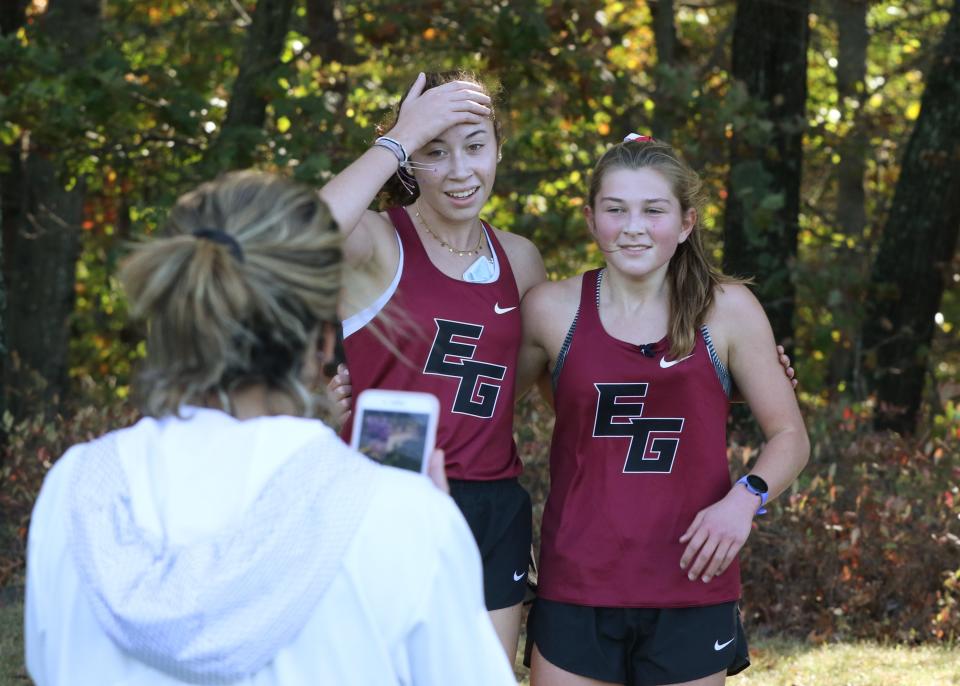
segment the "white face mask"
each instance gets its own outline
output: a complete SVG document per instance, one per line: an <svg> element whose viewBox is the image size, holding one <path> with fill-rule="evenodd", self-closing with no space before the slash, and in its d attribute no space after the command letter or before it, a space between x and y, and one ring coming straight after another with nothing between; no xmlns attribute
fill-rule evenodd
<svg viewBox="0 0 960 686"><path fill-rule="evenodd" d="M485 283L490 282L493 278L495 273L493 260L485 256L479 256L462 275L464 281L472 283Z"/></svg>

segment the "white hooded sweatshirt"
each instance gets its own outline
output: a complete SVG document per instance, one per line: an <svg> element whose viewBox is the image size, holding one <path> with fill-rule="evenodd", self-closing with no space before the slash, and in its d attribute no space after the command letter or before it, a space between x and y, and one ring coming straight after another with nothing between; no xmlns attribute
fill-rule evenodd
<svg viewBox="0 0 960 686"><path fill-rule="evenodd" d="M422 476L378 465L348 449L330 429L318 421L282 416L239 421L217 410L184 408L183 418L143 419L134 426L70 449L49 472L35 506L29 535L25 623L26 667L37 685L156 686L181 683L316 686L416 684L497 686L516 683L484 607L479 556L469 529L452 501Z"/></svg>

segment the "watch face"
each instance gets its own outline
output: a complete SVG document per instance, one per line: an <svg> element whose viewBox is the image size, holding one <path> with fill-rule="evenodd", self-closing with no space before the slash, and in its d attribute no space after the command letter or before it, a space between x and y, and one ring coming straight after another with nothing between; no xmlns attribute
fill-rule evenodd
<svg viewBox="0 0 960 686"><path fill-rule="evenodd" d="M768 492L768 486L762 478L753 474L749 474L746 478L747 483L752 489L758 493L764 493Z"/></svg>

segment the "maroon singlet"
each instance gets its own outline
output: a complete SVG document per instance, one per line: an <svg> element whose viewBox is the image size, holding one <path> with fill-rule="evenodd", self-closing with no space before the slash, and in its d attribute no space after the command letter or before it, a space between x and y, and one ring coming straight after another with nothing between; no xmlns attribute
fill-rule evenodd
<svg viewBox="0 0 960 686"><path fill-rule="evenodd" d="M405 208L392 208L387 211L403 246L402 271L398 287L384 311L393 324L373 323L403 357L388 348L367 325L345 338L344 347L355 398L366 388L392 389L431 392L439 398L441 410L436 445L445 451L447 474L449 478L482 481L515 477L523 470L512 435L517 357L522 333L518 289L507 256L492 229L485 225L491 248L499 261L499 277L491 283L468 283L447 276L433 265ZM349 443L351 427L348 423L343 436Z"/></svg>
<svg viewBox="0 0 960 686"><path fill-rule="evenodd" d="M736 561L721 575L706 583L689 580L679 564L685 545L677 542L700 510L724 498L731 486L726 454L726 422L729 404L701 334L691 356L670 360L666 338L650 346L638 346L613 338L604 330L599 317L596 294L599 269L584 274L577 324L555 388L556 420L550 460L551 488L543 516L539 594L546 599L588 606L661 608L712 605L734 600L740 597L739 568Z"/></svg>

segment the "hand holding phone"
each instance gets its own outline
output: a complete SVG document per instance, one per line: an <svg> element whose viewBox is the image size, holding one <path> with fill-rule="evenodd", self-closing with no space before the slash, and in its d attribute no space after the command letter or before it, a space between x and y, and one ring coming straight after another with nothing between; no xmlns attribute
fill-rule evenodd
<svg viewBox="0 0 960 686"><path fill-rule="evenodd" d="M438 449L434 449L428 458L428 462L426 474L438 489L449 496L450 488L445 469L445 455L443 450Z"/></svg>
<svg viewBox="0 0 960 686"><path fill-rule="evenodd" d="M351 447L373 459L384 464L426 474L430 456L434 449L439 411L439 403L436 397L428 393L374 389L368 389L357 397L354 413Z"/></svg>

